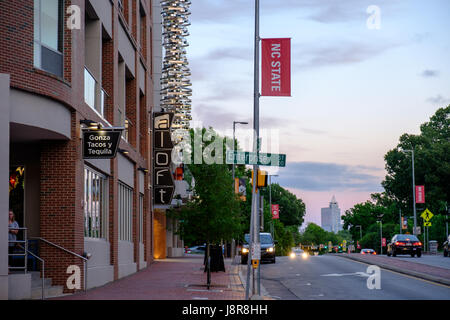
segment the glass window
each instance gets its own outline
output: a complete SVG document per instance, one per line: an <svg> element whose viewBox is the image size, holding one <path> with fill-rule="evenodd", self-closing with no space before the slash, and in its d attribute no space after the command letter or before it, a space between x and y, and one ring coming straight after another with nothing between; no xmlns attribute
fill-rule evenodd
<svg viewBox="0 0 450 320"><path fill-rule="evenodd" d="M119 240L128 241L133 242L133 189L129 187L121 182L120 181L118 185L119 199L119 205L118 203L119 211Z"/></svg>
<svg viewBox="0 0 450 320"><path fill-rule="evenodd" d="M63 62L62 58L63 28L63 4L64 0L34 0L34 66L62 77Z"/></svg>
<svg viewBox="0 0 450 320"><path fill-rule="evenodd" d="M108 201L108 181L105 176L88 167L85 167L84 174L84 233L85 237L100 238L107 238Z"/></svg>

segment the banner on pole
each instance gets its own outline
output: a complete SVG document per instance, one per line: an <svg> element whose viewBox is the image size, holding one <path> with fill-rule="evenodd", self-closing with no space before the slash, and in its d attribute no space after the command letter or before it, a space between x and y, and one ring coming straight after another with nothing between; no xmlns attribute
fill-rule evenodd
<svg viewBox="0 0 450 320"><path fill-rule="evenodd" d="M262 39L262 58L261 65L262 69L261 76L262 83L261 90L261 96L290 96L291 94L291 48L290 38L271 38L269 39Z"/></svg>
<svg viewBox="0 0 450 320"><path fill-rule="evenodd" d="M279 205L277 204L272 204L272 219L279 219Z"/></svg>
<svg viewBox="0 0 450 320"><path fill-rule="evenodd" d="M425 203L425 194L424 187L422 184L421 186L417 186L415 187L416 191L416 203Z"/></svg>

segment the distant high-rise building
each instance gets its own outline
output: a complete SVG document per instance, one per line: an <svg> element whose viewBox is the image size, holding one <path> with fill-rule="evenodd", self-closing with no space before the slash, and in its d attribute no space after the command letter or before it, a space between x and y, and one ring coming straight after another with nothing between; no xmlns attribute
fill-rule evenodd
<svg viewBox="0 0 450 320"><path fill-rule="evenodd" d="M340 213L340 209L334 195L333 196L331 202L329 203L329 207L321 209L321 225L324 230L337 233L338 231L342 230L341 217Z"/></svg>

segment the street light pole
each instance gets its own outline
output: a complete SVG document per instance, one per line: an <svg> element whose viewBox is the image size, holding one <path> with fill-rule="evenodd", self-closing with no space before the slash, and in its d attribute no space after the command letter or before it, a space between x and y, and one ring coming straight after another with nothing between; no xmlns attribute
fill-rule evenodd
<svg viewBox="0 0 450 320"><path fill-rule="evenodd" d="M253 144L254 151L259 159L259 99L260 95L259 90L259 44L260 40L259 33L259 0L255 0L255 26L254 49L254 99L253 122L254 135ZM253 164L253 177L252 200L250 227L250 239L249 254L247 268L247 282L245 299L248 300L249 296L250 273L253 256L252 255L252 250L259 250L260 245L259 232L256 228L257 216L258 218L257 206L259 198L256 190L257 186L258 164ZM253 276L253 288L255 288L255 276ZM255 295L255 289L251 294Z"/></svg>
<svg viewBox="0 0 450 320"><path fill-rule="evenodd" d="M232 183L233 189L233 193L235 189L235 165L234 161L235 157L234 158L235 146L235 128L236 124L248 124L248 122L233 121L233 156L232 171L233 185ZM236 241L234 238L232 241L232 258L234 262L234 260L236 253Z"/></svg>
<svg viewBox="0 0 450 320"><path fill-rule="evenodd" d="M362 238L362 226L361 225L357 225L354 227L359 227L360 229L360 241Z"/></svg>
<svg viewBox="0 0 450 320"><path fill-rule="evenodd" d="M417 225L416 208L415 189L415 182L414 163L414 149L410 149L412 150L402 150L405 152L411 152L412 156L412 183L413 201L413 207L414 223L414 227L413 234L416 235L417 235Z"/></svg>

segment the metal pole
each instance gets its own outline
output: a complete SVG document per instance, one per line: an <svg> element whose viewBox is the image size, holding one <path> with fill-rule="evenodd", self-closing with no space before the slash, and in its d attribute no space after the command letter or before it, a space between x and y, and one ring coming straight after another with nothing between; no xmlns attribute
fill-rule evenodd
<svg viewBox="0 0 450 320"><path fill-rule="evenodd" d="M383 239L382 234L382 222L380 219L380 246L381 244L380 249L380 256L382 253L382 237Z"/></svg>
<svg viewBox="0 0 450 320"><path fill-rule="evenodd" d="M416 230L417 226L416 209L415 189L415 182L414 163L414 149L411 150L412 156L412 175L413 191L413 204L414 222L414 230L413 234L416 235L417 231Z"/></svg>
<svg viewBox="0 0 450 320"><path fill-rule="evenodd" d="M259 33L259 0L255 0L255 27L254 50L254 112L253 116L254 134L253 149L259 159L259 85L259 40L260 42ZM251 263L251 252L255 245L255 244L259 244L259 233L256 229L258 195L256 191L257 183L258 166L256 163L253 167L253 181L251 218L250 233L250 243L247 273L247 282L246 299L249 299L249 282ZM253 277L253 289L255 286L255 277Z"/></svg>
<svg viewBox="0 0 450 320"><path fill-rule="evenodd" d="M232 174L233 181L232 183L233 189L233 193L235 193L235 165L234 161L235 143L235 121L233 121L233 155ZM236 251L236 244L235 239L232 239L232 247L231 249L232 253L231 254L232 260L234 263Z"/></svg>
<svg viewBox="0 0 450 320"><path fill-rule="evenodd" d="M401 209L399 209L399 218L400 228L399 233L402 234L402 222Z"/></svg>

